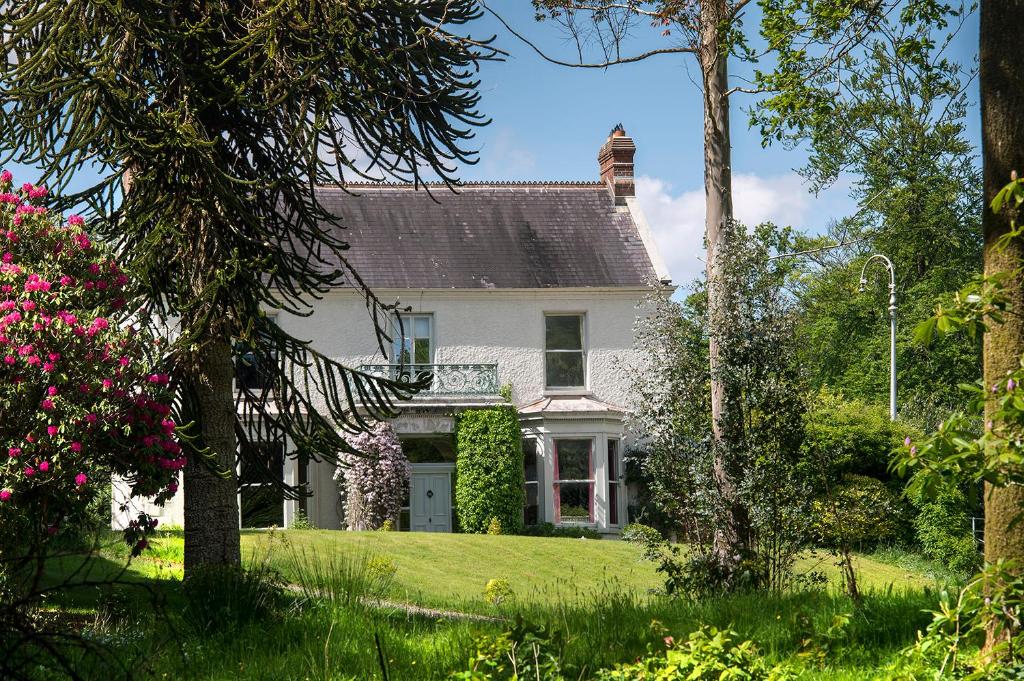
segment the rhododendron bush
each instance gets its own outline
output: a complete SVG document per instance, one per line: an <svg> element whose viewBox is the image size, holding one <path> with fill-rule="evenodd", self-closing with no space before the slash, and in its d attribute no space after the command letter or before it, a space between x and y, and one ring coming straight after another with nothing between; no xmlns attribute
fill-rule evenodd
<svg viewBox="0 0 1024 681"><path fill-rule="evenodd" d="M52 536L80 521L88 504L115 473L127 480L133 495L153 496L160 504L176 491L176 474L186 462L174 437L175 423L169 418L171 397L166 375L151 370L154 345L152 337L140 329L138 315L130 315L125 302L129 280L106 249L90 240L81 218L72 215L64 222L45 208L46 189L26 184L15 191L9 171L0 172L0 561L0 570L11 560L37 554ZM136 553L146 546L144 536L156 523L142 515L127 530L126 538Z"/></svg>
<svg viewBox="0 0 1024 681"><path fill-rule="evenodd" d="M339 465L334 475L344 502L346 526L351 530L375 530L381 528L387 520L395 521L399 513L404 495L409 483L410 465L392 426L386 422L376 422L369 431L346 437L349 444L362 455L346 453L339 456Z"/></svg>

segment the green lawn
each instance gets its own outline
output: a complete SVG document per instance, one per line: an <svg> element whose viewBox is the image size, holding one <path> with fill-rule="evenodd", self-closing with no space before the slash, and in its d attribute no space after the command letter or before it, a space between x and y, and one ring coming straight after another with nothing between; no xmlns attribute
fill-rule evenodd
<svg viewBox="0 0 1024 681"><path fill-rule="evenodd" d="M653 563L642 560L636 547L620 541L485 535L311 530L281 531L249 531L242 534L243 550L248 561L267 558L288 578L293 571L295 560L311 556L323 559L332 556L389 559L396 565L394 598L423 605L478 610L484 606L482 591L489 579L507 579L521 602L538 604L587 602L610 592L622 592L641 597L662 583ZM862 588L881 590L936 586L934 578L859 555L856 562ZM184 542L178 534L156 540L137 567L146 573L179 578ZM836 584L839 574L827 552L801 558L797 566L798 572L821 571Z"/></svg>
<svg viewBox="0 0 1024 681"><path fill-rule="evenodd" d="M639 656L667 632L680 639L703 624L735 629L741 639L752 639L770 660L803 665L800 654L809 641L824 641L836 617L850 617L840 645L830 652L825 665L806 669L801 679L874 679L931 619L925 611L938 604L931 577L865 557L857 558L864 600L858 607L834 588L780 594L750 593L696 602L650 595L661 582L652 564L641 560L636 548L620 541L504 536L288 530L243 533L243 550L250 565L271 564L291 583L310 585L309 574L297 566L334 561L328 572L342 577L324 589L314 583L316 597L306 601L293 591L287 596L296 603L265 620L247 621L195 631L195 605L233 598L219 582L197 601L182 591L181 584L182 535L168 532L129 568L129 582L117 590L129 595L141 620L142 637L118 644L127 658L145 651L148 661L142 678L223 679L379 679L377 643L387 657L390 679L445 679L472 657L478 636L503 631L506 622L429 616L371 602L376 594L343 574L345 570L365 570L370 558L393 562L396 571L388 599L507 618L521 613L528 621L557 629L565 635L564 657L572 677ZM102 588L82 586L50 603L84 615L111 600ZM124 547L115 543L91 559L92 579L113 573L126 556ZM491 578L508 579L518 597L498 607L486 602L481 591ZM798 570L819 570L835 576L830 557L805 556ZM71 557L51 563L54 579L82 563ZM153 595L163 596L166 622L149 615ZM339 585L355 598L321 597Z"/></svg>

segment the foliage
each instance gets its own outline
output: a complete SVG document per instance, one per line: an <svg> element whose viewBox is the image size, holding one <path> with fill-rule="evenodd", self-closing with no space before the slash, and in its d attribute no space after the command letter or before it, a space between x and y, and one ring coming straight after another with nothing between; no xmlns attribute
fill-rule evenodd
<svg viewBox="0 0 1024 681"><path fill-rule="evenodd" d="M476 653L469 661L466 670L454 673L449 678L462 681L490 681L528 679L535 678L550 681L565 681L562 672L561 651L565 644L562 631L526 623L521 616L517 616L512 626L501 634L480 637L476 643Z"/></svg>
<svg viewBox="0 0 1024 681"><path fill-rule="evenodd" d="M768 664L753 641L733 642L737 637L736 632L729 630L719 630L713 627L701 627L690 634L687 640L677 645L672 637L665 637L665 650L656 652L649 650L647 655L635 663L618 666L613 670L601 670L595 678L601 681L718 681L722 679L742 679L770 681L782 681L797 677L785 668Z"/></svg>
<svg viewBox="0 0 1024 681"><path fill-rule="evenodd" d="M339 456L339 464L334 474L345 505L345 520L349 530L374 530L382 527L384 523L397 517L409 482L410 466L393 427L388 422L378 422L365 431L348 437L349 444L354 453L344 453Z"/></svg>
<svg viewBox="0 0 1024 681"><path fill-rule="evenodd" d="M502 528L500 520L496 517L492 517L488 524L486 534L491 535L499 535L503 534Z"/></svg>
<svg viewBox="0 0 1024 681"><path fill-rule="evenodd" d="M648 548L659 544L663 539L661 533L654 528L643 524L634 522L627 525L622 529L621 538L623 541L637 545L647 553Z"/></svg>
<svg viewBox="0 0 1024 681"><path fill-rule="evenodd" d="M601 533L591 527L557 526L549 522L544 522L536 525L526 526L518 534L528 536L573 538L580 539L602 539Z"/></svg>
<svg viewBox="0 0 1024 681"><path fill-rule="evenodd" d="M881 481L868 476L850 474L843 477L840 483L829 490L828 495L818 499L812 504L811 511L814 517L813 526L816 540L823 546L831 548L840 548L844 542L863 550L891 542L897 539L906 520L897 499Z"/></svg>
<svg viewBox="0 0 1024 681"><path fill-rule="evenodd" d="M316 529L315 525L308 516L304 510L300 509L297 510L290 526L290 529L297 530L307 530Z"/></svg>
<svg viewBox="0 0 1024 681"><path fill-rule="evenodd" d="M228 626L241 626L280 615L285 603L284 582L279 573L272 569L267 561L260 561L247 568L229 565L206 565L192 571L182 585L182 593L186 602L186 622L199 633L207 633L213 629Z"/></svg>
<svg viewBox="0 0 1024 681"><path fill-rule="evenodd" d="M882 402L888 390L888 282L883 273L869 270L866 290L858 295L857 283L865 260L873 252L887 255L895 266L899 309L897 341L901 414L926 409L926 428L935 427L935 415L963 404L957 384L974 380L980 374L980 345L976 339L949 337L926 348L914 341L912 330L917 323L929 317L935 298L963 285L981 269L980 180L973 146L965 132L973 71L954 62L947 48L971 11L965 4L912 0L893 12L880 11L871 19L878 30L867 36L861 47L838 57L836 69L821 70L822 61L792 43L793 8L805 3L772 0L765 5L766 21L787 61L758 75L763 85L780 89L752 111L752 119L767 140L811 147L809 163L800 171L815 191L837 192L840 178L853 177L850 195L859 202L856 214L829 226L826 235L800 237L793 250L810 252L797 261L800 272L793 282L804 314L800 327L802 353L813 387L828 386L852 398Z"/></svg>
<svg viewBox="0 0 1024 681"><path fill-rule="evenodd" d="M456 443L457 451L455 500L461 531L472 533L484 533L492 519L497 519L503 531L513 534L521 533L523 526L524 486L524 462L517 411L511 405L501 405L490 408L465 410L458 415L456 427Z"/></svg>
<svg viewBox="0 0 1024 681"><path fill-rule="evenodd" d="M983 680L1019 679L1024 672L1024 665L1019 652L1024 641L1020 615L1024 608L1024 578L1017 567L1009 563L1000 562L988 566L959 592L954 603L946 592L925 632L914 645L904 650L903 657L891 666L889 679L914 680L921 678L941 678ZM996 643L991 649L981 650L989 634Z"/></svg>
<svg viewBox="0 0 1024 681"><path fill-rule="evenodd" d="M366 568L367 574L371 580L375 580L384 583L390 584L393 580L398 568L394 560L384 556L374 556L367 561Z"/></svg>
<svg viewBox="0 0 1024 681"><path fill-rule="evenodd" d="M971 574L981 567L981 557L976 540L970 528L966 496L957 489L946 489L933 499L923 498L917 500L918 513L914 521L916 536L924 554L941 562L953 572L960 574Z"/></svg>
<svg viewBox="0 0 1024 681"><path fill-rule="evenodd" d="M172 396L167 387L167 376L152 369L156 356L153 338L139 328L140 315L131 315L125 304L131 282L108 250L92 242L77 215L63 222L43 205L47 190L27 184L13 190L11 173L0 173L0 450L0 570L15 569L21 561L34 561L46 553L46 545L64 528L75 534L89 520L90 506L104 494L104 484L113 473L125 479L133 496L151 496L160 504L177 489L176 475L186 461L174 436L176 423L168 417ZM144 537L156 523L141 515L124 535L136 554L146 546Z"/></svg>
<svg viewBox="0 0 1024 681"><path fill-rule="evenodd" d="M485 586L483 593L485 600L493 605L497 606L515 600L515 593L507 579L498 578L488 580Z"/></svg>
<svg viewBox="0 0 1024 681"><path fill-rule="evenodd" d="M866 475L883 480L891 479L889 466L892 456L903 444L906 437L918 437L921 431L903 421L892 421L885 407L827 390L821 390L815 394L804 417L805 435L803 446L809 457L827 467L829 477L835 480L846 474Z"/></svg>
<svg viewBox="0 0 1024 681"><path fill-rule="evenodd" d="M709 551L714 538L710 530L722 531L723 524L742 534L743 550L729 557L738 580L728 584L733 569L726 565L712 573L726 578L723 587L740 587L753 564L760 565L756 573L770 588L781 588L787 582L793 557L806 538L805 506L809 502L813 469L804 462L802 381L795 351L795 307L783 289L789 266L769 259L770 253L787 242L787 233L765 224L750 232L735 224L729 227L720 275L730 280L725 289L735 293L729 304L731 320L726 329L709 329L705 287L699 283L683 305L654 295L652 314L637 322L636 346L648 356L648 365L635 372L632 427L646 436L637 466L656 508L672 521L668 532L681 531L697 553ZM711 379L706 346L708 336L717 340L720 350L717 378L736 405L722 421L723 440L713 444L708 393ZM720 477L711 462L716 461L728 468L728 479L737 485L739 508L723 508Z"/></svg>
<svg viewBox="0 0 1024 681"><path fill-rule="evenodd" d="M363 291L380 330L389 307L376 299L349 265L336 220L310 185L343 184L352 177L417 180L425 171L453 181L453 163L473 160L465 146L474 126L487 122L477 109L475 65L495 54L486 41L467 39L457 31L480 14L472 0L433 0L415 5L393 1L367 8L331 1L308 7L270 2L150 3L127 14L122 6L88 5L69 15L50 0L31 0L4 14L3 51L19 57L3 63L3 97L7 133L0 146L18 160L42 166L60 188L66 187L85 154L104 149L94 160L99 180L67 201L88 200L97 210L96 229L127 255L142 278L150 304L163 314L181 317L174 357L182 369L195 359L192 347L219 336L249 343L261 367L274 369L273 389L247 405L268 432L287 430L302 453L330 457L349 448L334 422L360 427L359 413L384 414L394 392L389 381L372 379L333 361L269 321L261 307L308 314L310 301L333 286L344 285ZM64 63L90 63L90 78L68 77ZM357 161L355 148L378 162L368 168ZM47 54L63 54L57 62L37 57ZM125 178L131 187L120 201Z"/></svg>

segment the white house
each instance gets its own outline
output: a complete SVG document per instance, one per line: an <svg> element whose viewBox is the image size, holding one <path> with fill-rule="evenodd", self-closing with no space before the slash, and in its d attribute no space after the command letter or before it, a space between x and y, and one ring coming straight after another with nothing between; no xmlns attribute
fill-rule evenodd
<svg viewBox="0 0 1024 681"><path fill-rule="evenodd" d="M455 194L440 186L429 195L408 185L364 184L319 189L324 205L342 217L352 265L381 299L397 299L412 312L403 314L404 336L382 357L361 294L351 289L335 289L318 302L311 318L277 314L275 323L345 364L391 376L395 357L404 350L412 363L434 372L432 388L407 402L393 424L413 465L409 495L399 521L400 530L452 531L453 525L454 416L462 409L499 404L501 386L509 386L520 415L525 456L527 522L585 525L610 533L627 522L627 494L622 482L622 453L630 438L622 422L631 396L627 366L634 365L633 330L639 303L654 282L670 279L634 195L632 139L618 129L599 150L600 182L503 182L466 184ZM312 497L287 502L276 488L242 480L239 488L242 527L289 526L300 508L318 528L342 527L341 507L331 465L299 462L278 450L284 480L307 487ZM176 498L160 513L164 523L182 523L181 500Z"/></svg>

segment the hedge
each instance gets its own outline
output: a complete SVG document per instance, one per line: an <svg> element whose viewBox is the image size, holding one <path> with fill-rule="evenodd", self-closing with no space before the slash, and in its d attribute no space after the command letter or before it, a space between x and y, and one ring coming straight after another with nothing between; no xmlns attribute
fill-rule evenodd
<svg viewBox="0 0 1024 681"><path fill-rule="evenodd" d="M469 533L485 533L493 518L497 518L505 534L521 533L523 527L524 487L524 461L518 415L512 405L500 405L485 409L466 410L458 416L456 426L456 507L461 531Z"/></svg>

